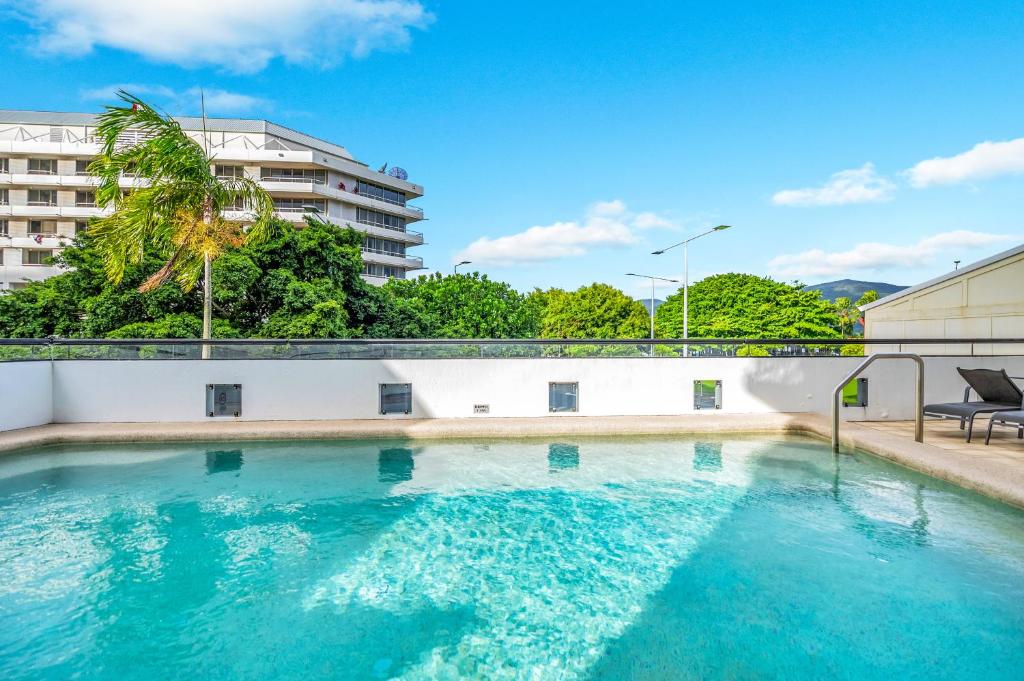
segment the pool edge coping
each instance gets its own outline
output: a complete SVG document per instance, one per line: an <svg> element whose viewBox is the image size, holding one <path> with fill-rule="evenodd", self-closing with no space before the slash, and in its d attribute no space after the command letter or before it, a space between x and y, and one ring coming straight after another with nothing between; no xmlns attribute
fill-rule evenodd
<svg viewBox="0 0 1024 681"><path fill-rule="evenodd" d="M573 416L502 418L325 420L315 421L227 421L124 423L56 423L0 432L0 455L22 449L61 444L137 443L146 442L365 439L461 439L489 437L525 438L563 436L641 436L645 435L797 433L830 439L830 425L827 418L817 413L728 414L717 413L668 416ZM858 449L916 471L946 481L1024 510L1024 467L1013 467L977 458L845 421L840 430L840 444L846 449Z"/></svg>

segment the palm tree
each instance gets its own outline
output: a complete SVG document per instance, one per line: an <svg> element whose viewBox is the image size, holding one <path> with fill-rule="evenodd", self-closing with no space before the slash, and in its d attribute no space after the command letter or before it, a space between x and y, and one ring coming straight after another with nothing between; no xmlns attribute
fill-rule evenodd
<svg viewBox="0 0 1024 681"><path fill-rule="evenodd" d="M89 166L89 172L100 180L95 194L98 207L112 207L112 214L95 220L89 227L104 261L107 276L114 284L122 281L127 265L141 263L147 246L155 248L167 259L165 264L138 288L144 293L175 279L184 290L191 290L202 277L204 290L203 339L211 339L212 313L211 263L228 247L269 238L272 227L273 201L267 192L251 178L218 178L213 171L214 157L207 151L205 129L202 145L185 133L177 122L129 93L119 90L118 95L128 106L110 106L98 117L97 134L100 140L101 152ZM243 223L222 219L223 210L248 210L247 228ZM139 178L129 190L122 191L120 183L125 174ZM209 357L209 346L204 346L203 357Z"/></svg>
<svg viewBox="0 0 1024 681"><path fill-rule="evenodd" d="M838 297L834 302L834 307L839 320L841 335L844 339L846 336L846 328L848 327L852 330L858 312L857 308L848 297Z"/></svg>

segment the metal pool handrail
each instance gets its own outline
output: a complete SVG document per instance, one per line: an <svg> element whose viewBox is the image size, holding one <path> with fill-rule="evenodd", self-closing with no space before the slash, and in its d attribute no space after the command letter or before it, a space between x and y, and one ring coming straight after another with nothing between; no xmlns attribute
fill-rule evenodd
<svg viewBox="0 0 1024 681"><path fill-rule="evenodd" d="M879 359L911 359L917 364L915 431L915 442L923 442L924 361L920 356L914 353L878 353L868 357L851 372L839 382L833 393L831 412L832 419L831 440L833 452L839 452L839 403L843 389L847 384L861 374L870 364Z"/></svg>

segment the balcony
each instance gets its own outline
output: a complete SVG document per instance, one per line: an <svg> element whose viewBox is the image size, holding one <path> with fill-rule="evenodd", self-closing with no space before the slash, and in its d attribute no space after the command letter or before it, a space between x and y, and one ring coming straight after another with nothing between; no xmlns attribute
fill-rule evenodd
<svg viewBox="0 0 1024 681"><path fill-rule="evenodd" d="M418 207L407 205L402 205L352 191L340 189L312 178L268 177L262 177L259 181L263 188L272 193L300 194L314 196L321 196L381 211L415 220L423 220L423 210Z"/></svg>
<svg viewBox="0 0 1024 681"><path fill-rule="evenodd" d="M422 258L414 256L403 256L391 254L380 250L361 247L363 255L363 259L368 262L394 266L410 270L423 269L423 262Z"/></svg>
<svg viewBox="0 0 1024 681"><path fill-rule="evenodd" d="M10 175L10 183L16 185L43 186L57 186L61 184L62 176L54 174L16 173Z"/></svg>
<svg viewBox="0 0 1024 681"><path fill-rule="evenodd" d="M341 226L350 226L358 231L374 236L378 236L398 241L412 245L420 245L424 243L424 237L422 233L414 230L401 230L396 228L350 220L333 219L332 222Z"/></svg>
<svg viewBox="0 0 1024 681"><path fill-rule="evenodd" d="M50 204L38 202L34 202L26 205L12 207L12 214L17 215L21 215L30 217L41 216L55 217L60 215L60 208L55 204Z"/></svg>

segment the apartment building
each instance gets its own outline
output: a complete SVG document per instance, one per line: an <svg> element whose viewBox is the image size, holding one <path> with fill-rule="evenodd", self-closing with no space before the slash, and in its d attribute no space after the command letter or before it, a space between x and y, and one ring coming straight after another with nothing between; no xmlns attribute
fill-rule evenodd
<svg viewBox="0 0 1024 681"><path fill-rule="evenodd" d="M377 172L353 157L344 147L264 120L207 118L206 135L217 175L228 177L247 176L259 181L274 199L277 215L301 227L310 212L334 224L351 227L363 233L364 279L379 284L390 278L402 278L423 267L422 259L408 253L408 249L423 243L423 235L409 226L424 219L422 210L407 203L423 195L422 186L406 181L404 171ZM88 228L88 220L104 213L95 205L95 181L85 168L98 151L95 114L0 110L0 289L14 289L58 273L58 269L46 263L80 231ZM202 143L203 123L200 118L177 118L191 137ZM126 189L142 180L126 176L121 182ZM226 213L227 219L244 219L244 213Z"/></svg>

